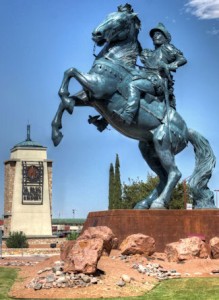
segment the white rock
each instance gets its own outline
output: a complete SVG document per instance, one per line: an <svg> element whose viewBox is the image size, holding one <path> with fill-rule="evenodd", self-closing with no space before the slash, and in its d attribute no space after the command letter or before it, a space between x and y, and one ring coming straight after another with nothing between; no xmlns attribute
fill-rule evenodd
<svg viewBox="0 0 219 300"><path fill-rule="evenodd" d="M145 271L145 267L143 265L139 265L138 267L138 271L141 273L144 273Z"/></svg>
<svg viewBox="0 0 219 300"><path fill-rule="evenodd" d="M124 273L121 277L124 282L129 283L131 282L131 280L130 276L129 276L125 274Z"/></svg>
<svg viewBox="0 0 219 300"><path fill-rule="evenodd" d="M66 283L67 281L65 277L66 276L63 276L59 277L56 281L57 284L61 284L59 283L63 284L61 283Z"/></svg>
<svg viewBox="0 0 219 300"><path fill-rule="evenodd" d="M55 275L56 274L58 276L62 275L64 273L61 271L56 271Z"/></svg>

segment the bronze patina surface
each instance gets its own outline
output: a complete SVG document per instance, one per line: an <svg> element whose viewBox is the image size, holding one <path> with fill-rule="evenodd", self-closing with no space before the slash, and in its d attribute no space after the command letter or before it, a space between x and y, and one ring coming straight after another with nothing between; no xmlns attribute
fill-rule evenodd
<svg viewBox="0 0 219 300"><path fill-rule="evenodd" d="M175 162L175 155L184 150L189 142L194 147L196 163L194 171L189 180L190 189L193 199L193 207L197 209L202 208L215 208L214 194L207 186L215 164L215 156L208 141L198 132L188 127L184 120L176 110L175 101L175 96L173 92L173 73L187 62L182 52L170 43L171 35L161 22L154 28L149 33L153 41L155 50L143 49L138 39L141 22L131 6L127 4L119 6L117 11L108 15L106 19L93 30L92 39L99 46L103 46L102 50L96 55L92 68L88 73L83 73L73 67L65 71L59 94L61 102L52 123L52 139L55 146L59 144L62 138L60 130L62 126L62 116L65 109L71 114L75 106L93 106L101 116L90 116L88 122L96 126L99 131L103 131L108 123L123 135L139 141L139 148L142 156L151 169L155 172L159 179L157 187L144 199L135 205L135 209L164 209L169 203L172 191L181 177L181 173ZM74 79L81 84L83 90L77 94L71 96L69 92L70 79ZM136 62L139 57L144 66L137 66Z"/></svg>

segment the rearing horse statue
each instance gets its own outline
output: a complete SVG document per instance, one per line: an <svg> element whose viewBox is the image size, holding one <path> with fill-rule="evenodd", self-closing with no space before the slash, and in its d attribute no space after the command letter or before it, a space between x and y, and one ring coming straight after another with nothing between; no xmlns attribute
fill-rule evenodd
<svg viewBox="0 0 219 300"><path fill-rule="evenodd" d="M128 5L119 7L118 11L110 14L92 33L92 39L99 46L104 46L95 59L91 70L87 73L83 73L75 68L71 68L66 71L59 91L61 102L52 123L52 139L55 146L59 144L62 138L60 130L62 126L62 116L65 109L71 115L75 106L93 106L111 126L124 135L139 141L139 148L144 159L159 178L159 182L156 188L150 193L148 197L136 204L135 209L163 209L167 206L174 188L181 177L181 173L175 163L175 155L183 150L189 142L194 146L196 160L195 169L189 181L190 189L193 199L193 208L215 208L213 192L207 187L215 162L215 156L207 140L197 132L188 128L185 122L178 112L155 97L157 95L142 95L139 108L131 125L121 122L113 111L124 111L127 102L126 91L127 86L140 71L136 66L136 60L141 50L141 46L138 40L138 35L141 24L139 18ZM77 94L71 96L67 88L72 77L81 84L83 90Z"/></svg>

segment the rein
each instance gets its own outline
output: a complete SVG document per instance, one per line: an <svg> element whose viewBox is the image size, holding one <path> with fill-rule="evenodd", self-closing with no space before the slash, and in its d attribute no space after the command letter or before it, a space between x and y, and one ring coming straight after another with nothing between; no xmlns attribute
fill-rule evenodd
<svg viewBox="0 0 219 300"><path fill-rule="evenodd" d="M94 41L93 51L93 55L96 59L97 55L95 54L96 48L96 43Z"/></svg>
<svg viewBox="0 0 219 300"><path fill-rule="evenodd" d="M114 76L119 78L121 82L127 75L134 76L133 71L135 71L135 69L130 69L130 68L107 57L102 57L104 58L97 59L94 63L92 69L96 67L102 67L110 73L114 74Z"/></svg>

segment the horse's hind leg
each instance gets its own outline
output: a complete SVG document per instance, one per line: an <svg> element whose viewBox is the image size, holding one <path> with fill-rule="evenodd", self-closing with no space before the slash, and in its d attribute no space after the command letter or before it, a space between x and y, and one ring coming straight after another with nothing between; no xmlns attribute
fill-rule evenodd
<svg viewBox="0 0 219 300"><path fill-rule="evenodd" d="M181 177L181 173L178 169L175 163L175 157L173 152L171 148L171 143L169 137L169 133L167 129L168 128L163 128L163 134L161 136L159 131L155 132L154 137L154 144L156 152L158 156L163 167L168 175L168 178L167 183L163 190L157 199L152 203L151 208L165 208L166 204L168 204L169 201L173 190L176 185Z"/></svg>
<svg viewBox="0 0 219 300"><path fill-rule="evenodd" d="M156 153L153 142L147 142L149 143L143 142L139 142L139 148L143 157L151 169L156 173L159 178L159 182L155 189L143 200L137 203L134 208L137 209L146 209L150 208L151 204L157 199L163 190L167 182L168 177L166 171L163 167L160 162L160 160Z"/></svg>

